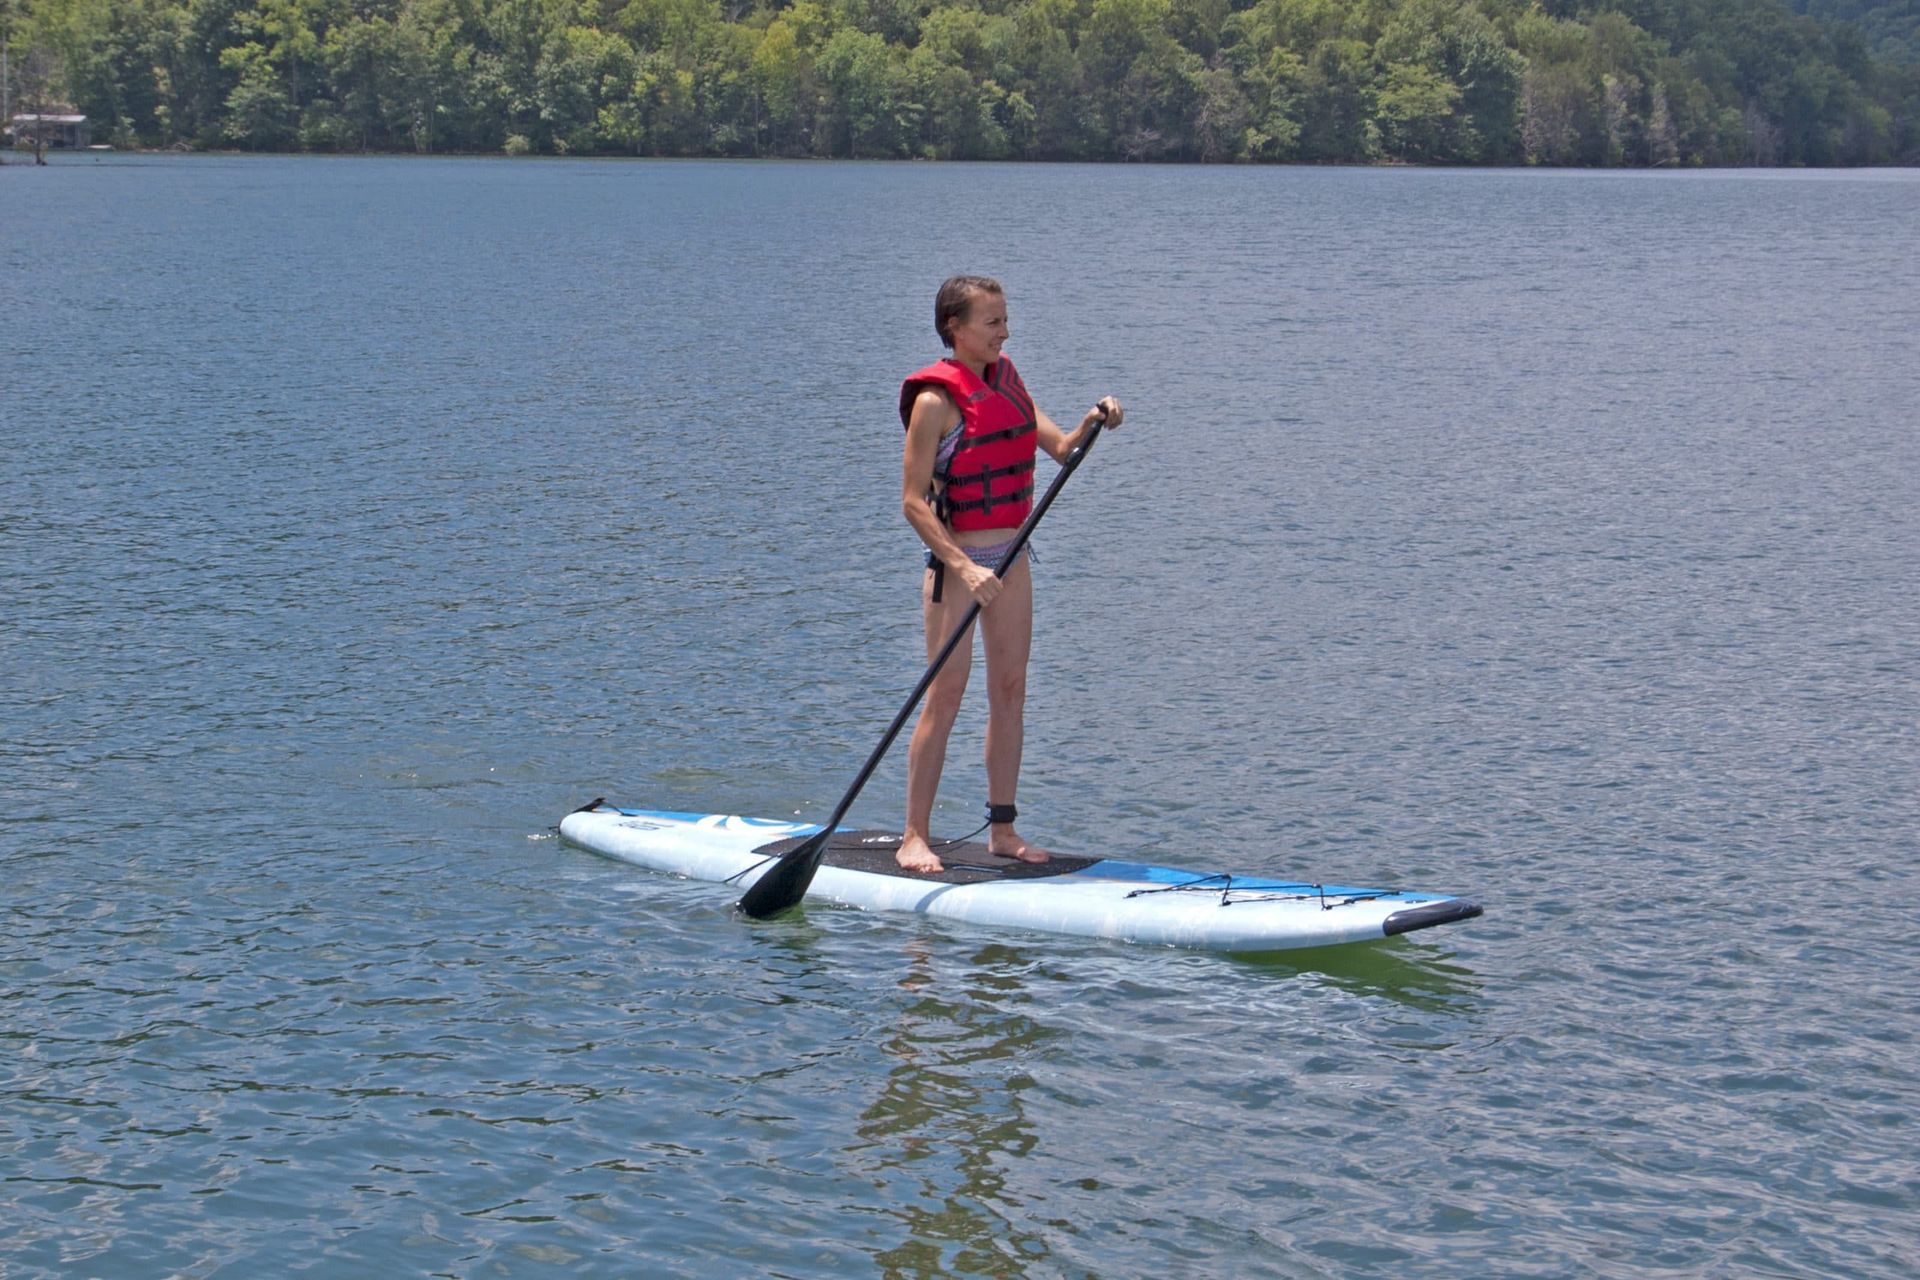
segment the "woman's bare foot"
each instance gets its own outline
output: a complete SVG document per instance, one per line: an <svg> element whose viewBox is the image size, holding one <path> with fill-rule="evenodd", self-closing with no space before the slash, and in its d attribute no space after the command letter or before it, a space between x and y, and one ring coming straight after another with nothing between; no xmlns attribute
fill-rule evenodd
<svg viewBox="0 0 1920 1280"><path fill-rule="evenodd" d="M1034 864L1047 862L1051 856L1048 852L1029 844L1017 834L1011 823L1005 824L993 824L990 828L988 847L991 854Z"/></svg>
<svg viewBox="0 0 1920 1280"><path fill-rule="evenodd" d="M938 873L945 870L944 865L933 852L924 838L918 835L910 833L903 837L901 845L896 854L896 862L905 870L924 873Z"/></svg>

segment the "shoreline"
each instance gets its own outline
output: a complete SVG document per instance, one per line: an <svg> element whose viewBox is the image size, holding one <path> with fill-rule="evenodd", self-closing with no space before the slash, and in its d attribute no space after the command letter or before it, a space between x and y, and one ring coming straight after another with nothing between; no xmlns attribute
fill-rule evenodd
<svg viewBox="0 0 1920 1280"><path fill-rule="evenodd" d="M1725 165L1691 164L1592 166L1519 163L1438 164L1398 160L1319 162L1285 161L1193 161L1102 159L940 159L924 157L728 156L710 155L510 154L498 151L267 151L224 148L152 147L124 148L96 145L84 149L48 148L46 165L35 166L31 151L0 148L0 166L48 167L59 157L221 158L226 159L411 160L463 160L520 163L585 162L612 163L845 164L899 166L934 165L977 166L1072 166L1156 169L1204 169L1403 170L1436 172L1681 173L1838 173L1920 170L1920 156L1878 164L1817 166L1803 165Z"/></svg>

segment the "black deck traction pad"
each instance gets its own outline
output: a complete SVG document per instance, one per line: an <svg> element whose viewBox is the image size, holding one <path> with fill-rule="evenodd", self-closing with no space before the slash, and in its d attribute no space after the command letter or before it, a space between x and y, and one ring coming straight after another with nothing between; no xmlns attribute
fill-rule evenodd
<svg viewBox="0 0 1920 1280"><path fill-rule="evenodd" d="M1093 865L1098 859L1054 855L1045 863L1030 863L991 854L986 845L977 843L935 844L934 851L947 866L941 873L912 872L901 867L894 859L902 838L899 832L863 830L835 833L823 861L829 866L903 878L953 884L973 884L1001 880L1048 878L1071 873ZM756 848L754 854L776 856L798 848L812 836L782 840Z"/></svg>

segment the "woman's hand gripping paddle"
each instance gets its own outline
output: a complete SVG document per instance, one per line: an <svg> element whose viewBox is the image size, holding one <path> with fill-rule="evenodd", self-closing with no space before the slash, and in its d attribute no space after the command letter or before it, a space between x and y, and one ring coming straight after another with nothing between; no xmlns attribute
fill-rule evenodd
<svg viewBox="0 0 1920 1280"><path fill-rule="evenodd" d="M805 894L827 850L833 834L945 663L965 638L982 608L976 600L970 605L893 720L821 831L803 844L781 855L746 891L737 904L740 911L753 918L771 917L798 904ZM1004 577L1028 542L1029 537L1098 436L1107 419L1104 409L1099 412L1082 441L1068 454L1054 480L1018 530L996 570L996 576Z"/></svg>

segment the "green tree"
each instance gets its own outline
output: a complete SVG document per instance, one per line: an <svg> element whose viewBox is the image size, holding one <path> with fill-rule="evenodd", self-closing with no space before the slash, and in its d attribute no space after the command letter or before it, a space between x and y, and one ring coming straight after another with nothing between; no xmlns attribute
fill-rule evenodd
<svg viewBox="0 0 1920 1280"><path fill-rule="evenodd" d="M1374 75L1369 47L1358 39L1336 38L1321 43L1306 60L1299 102L1300 120L1299 153L1304 160L1327 162L1353 162L1373 159L1379 149L1375 116Z"/></svg>
<svg viewBox="0 0 1920 1280"><path fill-rule="evenodd" d="M1150 102L1162 68L1154 67L1135 77L1135 64L1155 53L1169 39L1164 30L1169 14L1169 0L1095 0L1080 33L1076 54L1085 78L1104 148L1115 147L1131 159L1156 158L1159 150Z"/></svg>
<svg viewBox="0 0 1920 1280"><path fill-rule="evenodd" d="M563 132L573 124L573 111L586 99L555 75L549 51L562 42L564 30L575 24L579 13L573 0L493 0L476 34L479 44L474 63L474 84L478 95L497 119L503 135L524 138L533 149L552 150L557 121ZM555 50L564 61L565 49Z"/></svg>
<svg viewBox="0 0 1920 1280"><path fill-rule="evenodd" d="M142 41L137 29L146 17L145 6L114 7L97 0L70 0L64 3L44 3L37 7L35 28L39 41L57 58L64 72L65 96L111 136L123 141L135 138L143 123L151 127L157 102L156 83L150 67L142 68Z"/></svg>
<svg viewBox="0 0 1920 1280"><path fill-rule="evenodd" d="M1071 33L1077 29L1074 0L1025 0L1010 11L1014 40L1002 55L1011 73L1000 81L1022 96L1032 114L1028 142L1017 154L1036 159L1080 159L1102 154L1094 138L1101 131L1087 86L1090 77L1073 49Z"/></svg>
<svg viewBox="0 0 1920 1280"><path fill-rule="evenodd" d="M319 0L257 0L254 7L232 13L229 28L244 40L221 49L220 66L236 80L226 97L226 137L256 150L336 142L330 103L311 103L327 15ZM312 107L316 113L315 130L307 132L302 117Z"/></svg>
<svg viewBox="0 0 1920 1280"><path fill-rule="evenodd" d="M1635 105L1640 95L1640 85L1633 76L1608 73L1602 75L1602 142L1604 161L1608 166L1618 166L1628 163L1639 154L1642 128Z"/></svg>
<svg viewBox="0 0 1920 1280"><path fill-rule="evenodd" d="M285 89L283 79L268 47L255 40L222 50L220 58L221 67L235 75L237 82L226 100L224 134L233 141L261 149L273 149L292 141L295 132L291 103Z"/></svg>
<svg viewBox="0 0 1920 1280"><path fill-rule="evenodd" d="M416 151L429 152L437 149L498 150L505 138L479 96L475 72L476 48L455 0L407 0L392 22L389 74L382 84L382 110L397 138Z"/></svg>
<svg viewBox="0 0 1920 1280"><path fill-rule="evenodd" d="M1461 93L1457 85L1438 72L1420 64L1399 64L1389 67L1377 96L1377 119L1382 153L1393 158L1412 161L1430 161L1456 158L1461 150L1459 145Z"/></svg>
<svg viewBox="0 0 1920 1280"><path fill-rule="evenodd" d="M1517 160L1520 86L1523 61L1497 26L1478 5L1467 0L1410 0L1387 19L1374 46L1374 57L1385 75L1397 67L1422 68L1454 87L1448 120L1432 120L1420 130L1427 136L1428 159L1471 162ZM1423 77L1403 74L1398 83L1388 83L1382 91L1392 96L1395 113L1430 107L1449 94ZM1406 133L1406 121L1382 119L1383 132Z"/></svg>
<svg viewBox="0 0 1920 1280"><path fill-rule="evenodd" d="M647 53L669 53L677 65L687 65L708 33L721 22L718 4L713 0L631 0L618 12L614 29L627 38L635 49Z"/></svg>
<svg viewBox="0 0 1920 1280"><path fill-rule="evenodd" d="M685 115L679 101L691 95L682 88L679 72L670 56L659 53L644 61L623 37L588 26L570 25L548 36L535 67L534 95L540 126L556 152L592 151L598 144L603 108L643 94L641 75L651 71L651 80L665 80L664 100Z"/></svg>
<svg viewBox="0 0 1920 1280"><path fill-rule="evenodd" d="M319 0L260 0L251 15L242 15L242 20L251 19L286 77L289 102L296 112L303 107L303 95L311 92L308 82L319 56L321 41L319 29L327 19Z"/></svg>
<svg viewBox="0 0 1920 1280"><path fill-rule="evenodd" d="M1210 163L1250 158L1253 136L1253 109L1232 72L1223 66L1212 66L1194 75L1195 107L1193 125L1193 139L1199 160Z"/></svg>
<svg viewBox="0 0 1920 1280"><path fill-rule="evenodd" d="M1646 124L1647 162L1656 167L1665 167L1677 164L1680 158L1679 135L1669 103L1665 83L1655 82L1649 96L1649 111Z"/></svg>
<svg viewBox="0 0 1920 1280"><path fill-rule="evenodd" d="M756 133L763 135L755 144L778 154L808 154L812 149L815 122L821 110L821 87L815 71L815 55L830 33L830 20L824 8L812 0L801 0L774 18L767 26L752 53L747 71L757 106Z"/></svg>
<svg viewBox="0 0 1920 1280"><path fill-rule="evenodd" d="M843 27L832 35L821 49L818 62L822 82L829 92L825 114L826 154L851 157L880 157L898 154L902 132L897 114L896 77L889 48L879 35Z"/></svg>
<svg viewBox="0 0 1920 1280"><path fill-rule="evenodd" d="M339 145L365 150L393 147L397 134L387 115L395 96L388 83L402 60L393 24L384 18L353 15L329 28L319 50L337 119Z"/></svg>
<svg viewBox="0 0 1920 1280"><path fill-rule="evenodd" d="M1122 83L1109 124L1123 159L1131 160L1192 159L1198 154L1193 128L1200 111L1200 77L1205 69L1197 56L1165 37L1152 41L1149 48L1133 60Z"/></svg>
<svg viewBox="0 0 1920 1280"><path fill-rule="evenodd" d="M65 69L53 43L45 37L30 31L28 40L17 53L9 52L12 62L14 106L18 114L35 116L52 115L60 104L59 86L65 79ZM37 124L29 124L24 138L30 143L36 165L46 165L47 131ZM17 133L13 140L17 146L23 138Z"/></svg>
<svg viewBox="0 0 1920 1280"><path fill-rule="evenodd" d="M906 61L905 76L907 95L917 119L915 151L930 158L953 159L1002 158L1008 151L1007 135L994 110L1004 102L1005 92L993 81L977 82L960 63L942 55L934 42L923 40Z"/></svg>
<svg viewBox="0 0 1920 1280"><path fill-rule="evenodd" d="M1592 101L1586 79L1572 64L1542 61L1529 67L1523 78L1521 140L1525 159L1532 164L1567 165L1582 163L1586 158L1586 141L1591 131Z"/></svg>

